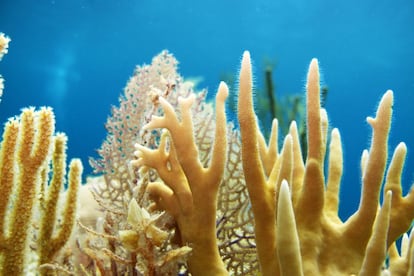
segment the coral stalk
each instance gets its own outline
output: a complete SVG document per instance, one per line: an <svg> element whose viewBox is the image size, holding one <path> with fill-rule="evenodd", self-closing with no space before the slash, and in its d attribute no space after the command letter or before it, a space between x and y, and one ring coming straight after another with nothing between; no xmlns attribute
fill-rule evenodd
<svg viewBox="0 0 414 276"><path fill-rule="evenodd" d="M244 52L242 62L240 73L240 86L238 108L238 118L240 126L241 139L242 143L242 158L244 175L252 206L254 216L255 228L255 233L258 257L261 269L262 275L279 275L279 268L276 247L276 227L274 222L276 217L275 196L275 191L276 187L271 183L267 183L264 169L262 165L258 142L258 126L254 112L252 97L252 81L250 56L249 52Z"/></svg>
<svg viewBox="0 0 414 276"><path fill-rule="evenodd" d="M65 195L65 207L62 213L62 218L58 220L58 200L65 183L66 167L66 145L67 139L64 134L59 134L55 136L55 142L52 160L53 172L53 176L48 187L45 187L48 183L43 183L40 206L41 219L38 243L39 263L42 264L51 263L57 252L63 247L70 237L74 225L77 206L78 191L81 183L82 165L79 159L72 160L69 166L68 184L68 188Z"/></svg>

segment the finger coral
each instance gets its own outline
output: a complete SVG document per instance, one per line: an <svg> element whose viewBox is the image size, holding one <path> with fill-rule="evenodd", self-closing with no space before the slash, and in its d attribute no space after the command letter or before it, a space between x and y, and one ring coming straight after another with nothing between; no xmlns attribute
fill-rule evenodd
<svg viewBox="0 0 414 276"><path fill-rule="evenodd" d="M188 261L190 270L197 275L221 275L226 273L218 252L216 234L216 214L218 189L223 177L227 150L226 145L226 120L224 108L224 102L228 94L228 87L221 82L216 97L216 127L210 163L206 168L200 161L198 155L198 150L194 141L193 128L190 109L195 99L194 93L187 98L179 100L182 118L180 122L172 108L166 101L160 98L160 102L166 114L162 117L153 117L149 124L145 128L163 127L169 130L172 141L169 145L169 150L166 149L166 135L162 135L159 149L151 151L139 145L137 147L137 166L144 165L156 169L164 183L150 183L148 188L150 193L159 198L160 203L168 212L172 214L177 222L183 244L189 244L194 251Z"/></svg>
<svg viewBox="0 0 414 276"><path fill-rule="evenodd" d="M46 108L36 111L32 108L23 109L21 116L9 120L5 126L0 152L0 193L3 197L0 203L0 275L22 275L31 271L28 264L35 263L35 270L41 265L48 264L56 261L57 254L63 247L71 235L74 224L76 211L78 188L81 182L82 165L80 161L75 159L69 164L68 185L68 191L65 197L66 202L62 215L58 215L59 200L65 182L66 172L66 145L67 137L63 134L54 134L55 123L54 114L50 108ZM53 176L49 182L49 174ZM47 274L48 269L41 272Z"/></svg>
<svg viewBox="0 0 414 276"><path fill-rule="evenodd" d="M243 168L254 215L256 239L260 265L263 275L273 275L282 274L287 263L282 261L281 252L286 250L278 244L279 236L287 234L282 229L276 230L275 218L280 215L278 211L281 203L276 201L282 180L286 180L290 186L295 223L300 246L296 253L300 256L301 264L296 275L349 275L353 274L372 275L372 271L379 272L382 264L385 260L385 250L398 236L407 231L414 216L413 209L414 205L412 189L404 199L401 194L400 178L405 149L403 144L397 147L389 168L384 191L386 195L384 205L378 214L379 196L385 173L388 149L387 144L391 120L393 93L387 90L379 105L376 117L366 119L373 129L371 148L365 152L363 163L362 197L359 210L343 224L337 216L338 204L338 193L341 174L342 153L339 133L337 129L332 130L328 163L328 180L325 185L324 165L327 137L327 112L320 108L320 100L319 73L317 59L312 60L309 70L307 86L307 118L308 148L307 159L304 165L298 153L296 131L292 131L285 139L280 160L274 161L270 175L264 169L267 165L266 160L259 148L257 123L253 112L250 55L246 52L243 57L240 79L239 116L242 144Z"/></svg>

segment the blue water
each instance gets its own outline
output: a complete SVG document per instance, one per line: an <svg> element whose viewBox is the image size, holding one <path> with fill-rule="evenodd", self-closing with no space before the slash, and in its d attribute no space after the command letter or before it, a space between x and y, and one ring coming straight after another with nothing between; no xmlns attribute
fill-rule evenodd
<svg viewBox="0 0 414 276"><path fill-rule="evenodd" d="M360 191L359 159L362 150L369 145L371 131L365 120L366 116L373 115L381 95L389 88L395 91L394 116L390 144L391 149L401 141L407 142L408 156L404 178L405 192L414 180L414 135L413 131L414 75L414 0L321 1L299 0L281 1L261 0L249 1L211 0L207 1L113 0L30 1L14 0L1 0L0 5L0 31L12 37L9 52L0 63L0 71L6 80L6 86L0 106L0 121L5 122L7 118L16 115L25 106L53 106L57 117L57 130L66 132L69 137L69 157L82 157L87 174L92 173L87 160L89 156L96 156L95 152L107 134L103 126L112 105L116 105L118 97L136 64L150 63L152 57L163 49L169 49L180 60L180 71L183 76L190 77L202 76L205 80L198 86L207 87L212 95L223 72L237 73L242 52L249 49L255 63L256 83L260 86L264 60L271 60L277 64L274 74L278 95L303 91L307 67L312 57L319 58L324 81L329 87L329 95L326 103L331 125L340 129L343 138L345 166L341 195L341 216L346 217L357 208Z"/></svg>

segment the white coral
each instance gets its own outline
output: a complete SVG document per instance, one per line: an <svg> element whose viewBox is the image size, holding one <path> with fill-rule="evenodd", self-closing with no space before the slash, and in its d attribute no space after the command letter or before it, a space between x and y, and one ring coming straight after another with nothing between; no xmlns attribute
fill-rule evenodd
<svg viewBox="0 0 414 276"><path fill-rule="evenodd" d="M3 33L0 33L0 61L4 55L8 53L8 45L11 40L10 38Z"/></svg>

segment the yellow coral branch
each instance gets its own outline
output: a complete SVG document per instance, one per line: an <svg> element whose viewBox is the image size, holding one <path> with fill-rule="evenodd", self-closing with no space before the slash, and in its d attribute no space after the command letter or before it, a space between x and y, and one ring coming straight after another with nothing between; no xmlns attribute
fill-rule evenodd
<svg viewBox="0 0 414 276"><path fill-rule="evenodd" d="M388 153L388 136L390 128L392 111L393 98L393 94L390 90L385 93L380 102L375 119L368 116L367 121L371 126L373 130L371 145L365 171L363 175L363 186L360 207L355 217L353 217L351 222L355 225L356 230L358 224L358 236L365 236L367 240L371 232L371 227L376 215L380 188L381 187L385 170Z"/></svg>
<svg viewBox="0 0 414 276"><path fill-rule="evenodd" d="M389 254L389 271L392 276L400 276L413 275L414 269L414 248L413 233L413 229L411 229L410 236L405 232L401 240L401 252L399 255L397 248L396 243L393 243L390 247L388 252Z"/></svg>
<svg viewBox="0 0 414 276"><path fill-rule="evenodd" d="M82 165L79 159L72 160L69 166L68 185L68 189L65 196L65 207L62 213L62 218L57 221L58 200L64 185L66 170L66 149L67 137L63 134L57 134L55 137L55 144L52 161L53 171L53 177L47 189L47 193L45 201L41 210L41 221L38 245L39 245L39 264L51 263L57 252L63 247L70 237L74 225L77 205L78 191L81 184ZM56 224L60 220L60 225Z"/></svg>
<svg viewBox="0 0 414 276"><path fill-rule="evenodd" d="M15 174L15 152L16 144L18 139L19 123L16 119L11 119L6 123L4 131L3 136L0 153L0 164L1 168L0 177L0 194L4 197L0 201L0 227L1 233L5 233L2 235L0 235L1 244L4 244L4 240L7 236L8 230L8 225L6 225L6 216L8 213L8 206L11 195L12 192Z"/></svg>
<svg viewBox="0 0 414 276"><path fill-rule="evenodd" d="M39 252L41 264L46 263L51 261L51 257L56 253L55 249L48 246L55 226L54 223L57 216L57 211L59 194L64 182L66 161L66 145L67 139L65 135L59 133L54 140L54 149L52 158L53 172L53 176L50 182L50 186L43 190L44 193L41 198L45 201L41 203L41 223L39 236L40 244ZM47 185L47 182L42 185Z"/></svg>
<svg viewBox="0 0 414 276"><path fill-rule="evenodd" d="M10 224L7 231L3 233L3 239L5 243L6 250L4 254L3 262L0 266L3 270L4 275L18 275L22 273L24 267L24 263L26 242L34 205L37 186L40 184L40 173L48 161L48 156L51 149L52 137L54 130L54 116L52 110L48 108L44 108L37 112L32 109L24 109L21 115L19 125L19 135L17 144L15 149L16 153L16 158L19 171L18 182L15 189L14 204L12 211L8 219Z"/></svg>
<svg viewBox="0 0 414 276"><path fill-rule="evenodd" d="M366 251L364 259L362 263L361 269L358 275L363 276L380 275L382 266L384 262L386 256L387 248L387 238L390 220L390 214L392 197L392 193L390 190L385 196L384 203L378 215L375 220L373 227L373 232L371 237L367 245Z"/></svg>
<svg viewBox="0 0 414 276"><path fill-rule="evenodd" d="M212 155L209 166L205 169L198 158L198 151L193 135L193 122L191 116L191 107L195 99L193 94L186 98L179 99L181 115L181 122L171 106L165 99L160 98L160 103L164 110L164 117L152 117L151 122L144 128L164 128L168 129L170 137L167 144L167 134L162 135L159 148L155 150L150 150L138 145L136 154L138 158L134 165L154 167L165 184L158 182L148 184L148 191L156 197L157 202L175 217L180 231L182 242L189 245L193 250L188 262L191 272L195 275L222 275L227 273L218 252L216 236L216 218L217 192L222 179L226 160L227 146L226 121L224 102L228 94L228 87L221 82L216 97L216 119L215 140L212 146Z"/></svg>
<svg viewBox="0 0 414 276"><path fill-rule="evenodd" d="M339 199L339 190L343 169L342 163L343 163L342 151L342 147L340 135L339 130L335 128L332 131L331 135L331 139L329 151L329 169L328 167L329 174L327 182L326 192L325 197L326 204L325 205L325 212L333 219L338 219Z"/></svg>
<svg viewBox="0 0 414 276"><path fill-rule="evenodd" d="M258 130L258 141L261 159L262 159L262 163L264 167L266 175L270 175L275 163L278 158L278 123L277 119L274 119L272 123L272 127L269 139L268 145L267 145L264 137L260 130Z"/></svg>
<svg viewBox="0 0 414 276"><path fill-rule="evenodd" d="M315 159L317 163L321 164L323 160L323 155L322 151L323 147L322 132L321 119L320 108L321 110L320 101L320 91L319 78L320 80L318 62L314 57L311 62L309 68L307 78L307 126L308 150L307 159Z"/></svg>
<svg viewBox="0 0 414 276"><path fill-rule="evenodd" d="M136 154L138 159L135 165L138 166L144 165L156 169L159 175L164 181L166 185L160 182L149 183L148 191L153 194L162 198L160 203L164 209L174 216L176 216L180 213L187 215L191 213L193 209L193 197L184 172L178 161L175 145L171 142L169 145L169 151L167 151L167 140L169 136L168 132L164 131L161 137L159 148L156 150L149 149L140 145L136 145L137 150Z"/></svg>
<svg viewBox="0 0 414 276"><path fill-rule="evenodd" d="M276 217L275 196L275 183L268 184L266 181L265 170L262 164L260 153L257 133L259 132L253 107L252 92L252 79L250 55L246 50L243 55L241 66L239 88L238 117L240 128L242 147L242 156L244 176L251 201L255 225L255 232L257 251L262 274L265 275L279 275L276 247L276 229L274 221Z"/></svg>
<svg viewBox="0 0 414 276"><path fill-rule="evenodd" d="M401 177L407 150L405 143L400 143L395 150L388 169L385 183L384 192L391 191L393 195L393 203L391 211L390 227L388 235L389 240L388 245L398 238L400 234L406 232L411 227L414 214L414 190L412 187L407 195L403 198L401 182Z"/></svg>
<svg viewBox="0 0 414 276"><path fill-rule="evenodd" d="M303 185L303 181L305 170L305 166L303 162L302 153L300 146L300 141L297 126L295 121L293 121L290 126L289 133L292 136L293 164L292 180L290 184L291 188L292 200L294 204L296 204Z"/></svg>
<svg viewBox="0 0 414 276"><path fill-rule="evenodd" d="M277 215L277 233L286 233L283 235L277 235L277 240L278 260L280 264L280 274L287 276L298 276L303 275L302 260L301 256L300 245L291 198L291 195L289 191L288 183L284 180L281 184L278 202Z"/></svg>

